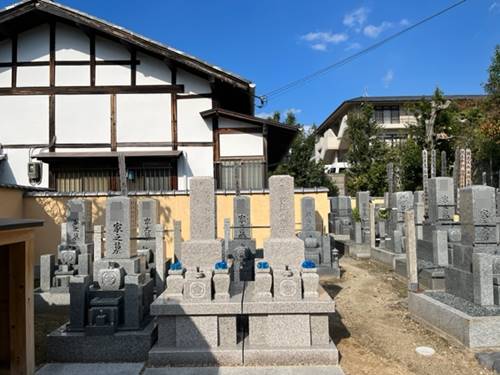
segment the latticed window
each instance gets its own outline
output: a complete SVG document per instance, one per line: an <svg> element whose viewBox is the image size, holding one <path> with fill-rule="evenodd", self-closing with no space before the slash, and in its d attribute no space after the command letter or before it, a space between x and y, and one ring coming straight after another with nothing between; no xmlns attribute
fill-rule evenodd
<svg viewBox="0 0 500 375"><path fill-rule="evenodd" d="M267 166L265 162L260 160L251 160L247 161L235 160L230 161L221 161L216 164L217 189L236 190L237 186L242 190L252 190L262 189L266 187L265 183L267 179Z"/></svg>
<svg viewBox="0 0 500 375"><path fill-rule="evenodd" d="M63 167L55 167L51 171L55 189L59 192L99 192L120 191L120 181L118 168L85 168ZM168 165L159 167L147 167L127 168L126 178L129 191L164 191L172 189L172 168Z"/></svg>

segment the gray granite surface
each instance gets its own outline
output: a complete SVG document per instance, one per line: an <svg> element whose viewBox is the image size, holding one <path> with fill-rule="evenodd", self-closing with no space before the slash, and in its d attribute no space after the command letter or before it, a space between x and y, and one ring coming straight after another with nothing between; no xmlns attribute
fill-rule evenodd
<svg viewBox="0 0 500 375"><path fill-rule="evenodd" d="M484 316L500 316L500 306L492 306L490 307L477 305L469 301L464 299L445 292L429 291L424 294L433 298L440 302L452 307L469 315L477 317Z"/></svg>

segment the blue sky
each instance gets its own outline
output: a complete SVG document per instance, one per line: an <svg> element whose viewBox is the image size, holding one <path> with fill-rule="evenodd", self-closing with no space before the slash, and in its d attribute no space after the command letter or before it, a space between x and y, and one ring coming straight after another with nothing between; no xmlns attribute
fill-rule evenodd
<svg viewBox="0 0 500 375"><path fill-rule="evenodd" d="M258 0L254 1L228 0L178 0L174 1L142 0L59 0L62 3L110 21L179 49L252 80L257 86L257 94L263 94L345 57L451 4L453 0L369 0L365 1L349 0ZM481 84L486 80L488 67L495 44L500 44L500 0L469 0L459 7L368 54L309 83L272 100L256 113L268 113L292 109L300 122L305 124L320 123L344 100L365 94L370 96L430 94L437 85L448 94L477 94L483 92ZM13 2L0 0L1 8Z"/></svg>

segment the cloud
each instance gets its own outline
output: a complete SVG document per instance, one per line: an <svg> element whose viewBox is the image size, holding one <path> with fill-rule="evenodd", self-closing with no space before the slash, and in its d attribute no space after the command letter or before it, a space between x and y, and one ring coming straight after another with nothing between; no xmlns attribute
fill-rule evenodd
<svg viewBox="0 0 500 375"><path fill-rule="evenodd" d="M492 13L500 10L500 5L498 1L493 1L495 2L492 2L488 9L490 13L491 12Z"/></svg>
<svg viewBox="0 0 500 375"><path fill-rule="evenodd" d="M356 42L352 42L354 43L350 43L345 49L345 51L356 50L361 48L362 47L360 43Z"/></svg>
<svg viewBox="0 0 500 375"><path fill-rule="evenodd" d="M300 39L310 43L310 47L315 50L320 51L326 51L329 44L337 44L341 43L345 41L350 37L345 33L320 32L310 32L301 36Z"/></svg>
<svg viewBox="0 0 500 375"><path fill-rule="evenodd" d="M383 77L382 80L385 88L388 88L392 81L393 81L394 77L394 73L392 69L389 69Z"/></svg>
<svg viewBox="0 0 500 375"><path fill-rule="evenodd" d="M282 122L286 118L286 114L289 112L293 113L295 115L299 115L302 111L303 110L296 108L290 108L282 110L277 110L277 112L280 112L281 120ZM267 119L268 118L272 118L274 114L274 112L261 112L256 114L256 117Z"/></svg>
<svg viewBox="0 0 500 375"><path fill-rule="evenodd" d="M367 25L363 30L364 35L371 38L377 38L381 33L390 28L394 26L392 23L387 21L383 21L380 25L377 26L373 25Z"/></svg>
<svg viewBox="0 0 500 375"><path fill-rule="evenodd" d="M360 7L346 14L345 15L343 19L343 24L346 26L351 28L354 27L360 28L366 22L368 15L369 11L370 10L365 7Z"/></svg>
<svg viewBox="0 0 500 375"><path fill-rule="evenodd" d="M319 43L311 45L311 48L315 50L322 51L326 51L327 49L327 48L326 44L322 43Z"/></svg>
<svg viewBox="0 0 500 375"><path fill-rule="evenodd" d="M399 23L401 27L402 26L405 27L410 25L410 23L408 19L404 18L402 19L401 19Z"/></svg>

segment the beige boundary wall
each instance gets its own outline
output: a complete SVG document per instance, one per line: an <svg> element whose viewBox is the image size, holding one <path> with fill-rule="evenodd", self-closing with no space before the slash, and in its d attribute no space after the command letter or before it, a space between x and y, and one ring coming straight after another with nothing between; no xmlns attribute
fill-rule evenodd
<svg viewBox="0 0 500 375"><path fill-rule="evenodd" d="M23 198L23 217L44 220L44 227L35 229L35 258L37 266L41 254L56 253L57 246L60 242L60 224L65 220L65 206L67 201L76 195L62 195L58 193L38 192L26 192ZM160 208L160 221L167 231L166 236L166 248L167 256L173 256L173 243L172 232L174 220L180 220L182 224L182 234L183 240L189 239L189 195L185 192L176 192L171 194L139 194L132 196L138 199L151 198L158 200ZM326 189L320 188L316 189L297 189L295 193L295 218L297 232L301 226L301 215L300 202L302 197L309 196L315 198L318 229L327 232L328 222L329 202ZM269 226L269 195L267 191L260 191L256 192L242 192L242 195L247 195L251 197L251 218L253 226ZM223 226L224 218L230 218L232 223L234 192L217 192L217 233L219 238L223 238ZM92 206L94 225L104 225L106 195L89 195L83 197L92 200ZM257 242L257 247L262 247L264 241L270 234L269 228L255 228L252 233ZM4 200L4 192L0 190L0 201Z"/></svg>
<svg viewBox="0 0 500 375"><path fill-rule="evenodd" d="M23 218L23 190L16 188L12 187L0 187L0 218Z"/></svg>

